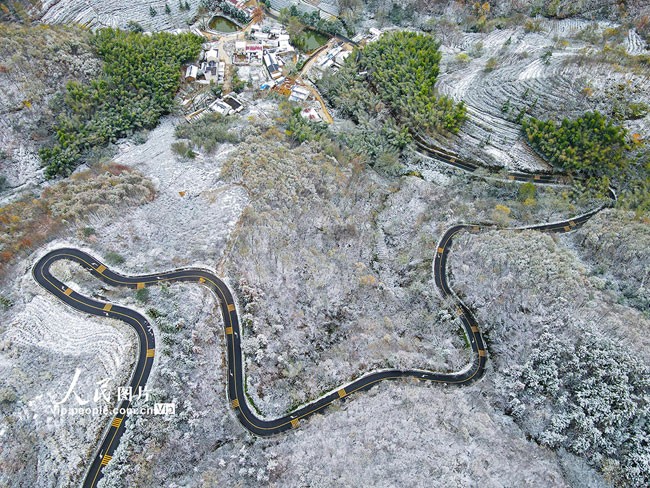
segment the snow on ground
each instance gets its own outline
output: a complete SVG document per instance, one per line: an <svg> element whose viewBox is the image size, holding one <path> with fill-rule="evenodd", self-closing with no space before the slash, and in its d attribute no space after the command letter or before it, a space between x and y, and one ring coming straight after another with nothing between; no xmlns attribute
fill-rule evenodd
<svg viewBox="0 0 650 488"><path fill-rule="evenodd" d="M109 220L95 215L89 223L98 233L82 241L69 237L64 244L81 246L101 259L111 251L125 258L116 268L132 274L195 265L210 267L234 282L252 269L260 287L282 283L283 301L268 294L254 314L256 331L268 336L246 345L251 353L262 350L253 379L262 386L251 395L269 411L284 412L292 402L320 393L319 388L368 367L378 358L402 365L422 365L423 353L432 366L459 366L464 359L451 317L443 315L430 280L431 253L446 224L471 216L487 217L494 207L485 183L467 179L467 188L435 186L413 177L393 186L380 182L369 171L355 174L304 150L252 151L251 157L266 157L266 161L243 162L230 173L232 184L221 180L222 167L244 148L223 146L213 155L183 161L171 151L175 119L167 117L143 145L124 145L115 161L137 169L155 182L157 199ZM268 440L250 438L227 408L220 320L212 298L196 286L181 285L152 291L148 303L137 303L129 293L100 290L116 302L141 309L155 308L165 315L156 321L164 354L152 375L152 385L163 394L180 400L184 414L174 419L141 420L128 424L130 443L123 443L106 486L155 484L213 486L217 483L280 486L317 486L336 480L345 485L465 486L480 481L488 486L565 485L561 469L553 454L528 441L518 427L485 400L495 387L487 380L465 390L400 383L385 384L307 422L296 432ZM1 317L8 326L0 342L0 376L12 379L17 399L1 409L19 420L0 431L0 484L8 480L30 486L77 484L106 421L51 419L37 413L48 397L65 389L80 363L85 371L78 389L87 394L105 375L122 385L134 356L132 335L122 325L78 314L55 302L32 282L28 270L38 255L16 267L26 273L17 281L25 296ZM581 66L582 79L570 60L580 43L557 49L549 35L514 29L485 34L467 34L446 50L439 91L466 101L470 118L453 148L465 155L512 168L546 168L522 142L518 125L506 119L502 109L507 100L519 105L536 103L535 116L583 109L587 104L575 95L591 80L600 88L627 78L601 65ZM481 320L503 314L503 325L522 312L507 297L494 304L487 277L495 273L491 268L474 273L463 264L471 261L471 241L459 239L454 245L457 279L478 306L495 311ZM499 345L496 324L486 324L494 329L491 346L508 361L523 353L520 343ZM318 342L326 350L317 352L312 339L332 335L325 326L333 325L353 339ZM332 293L343 317L337 317L313 284L322 288L336 281ZM459 49L468 50L483 42L482 53L462 67L454 60ZM251 212L251 199L240 183L245 166L253 167L245 180L261 194ZM558 37L582 29L581 25L569 20L555 28ZM73 269L58 270L82 289L89 286ZM68 15L86 21L92 4L82 4ZM296 394L282 403L275 395L288 385ZM581 290L579 278L568 287L553 290L552 297L560 297L568 288ZM233 233L241 240L231 245L241 255L228 257L227 246ZM47 3L51 17L70 2ZM489 57L499 56L496 70L484 72ZM434 173L441 183L456 185L457 179ZM541 298L528 294L520 292L538 309ZM302 154L297 168L283 160ZM382 318L394 312L400 318L396 324ZM427 343L421 346L411 339L413 331ZM630 85L647 85L628 74ZM510 293L511 275L500 289ZM547 63L540 58L549 48L552 53ZM505 191L496 187L495 193L502 202ZM157 456L141 454L154 447ZM37 460L25 469L23 459ZM638 319L636 312L628 311L626 317ZM516 323L530 324L530 316Z"/></svg>
<svg viewBox="0 0 650 488"><path fill-rule="evenodd" d="M465 34L462 50L473 50L481 55L460 68L454 59L461 51L444 55L443 62L449 69L443 69L437 83L437 88L440 94L464 101L467 107L468 120L461 129L455 149L470 159L477 159L485 164L503 165L512 169L540 170L549 168L528 147L522 140L520 125L512 121L507 120L502 111L503 104L511 97L519 97L526 88L527 80L534 80L541 76L541 67L536 55L531 59L518 60L517 48L521 48L527 53L533 50L539 51L547 40L538 38L535 44L529 44L524 41L522 29L508 29L479 37L475 34ZM509 42L507 59L500 62L496 70L490 73L485 72L486 63Z"/></svg>
<svg viewBox="0 0 650 488"><path fill-rule="evenodd" d="M596 30L614 27L617 27L616 23L604 20L594 21L578 18L568 18L559 20L555 19L541 19L540 26L543 32L547 32L550 38L556 37L559 38L566 38L573 37L581 31L585 29L592 29Z"/></svg>
<svg viewBox="0 0 650 488"><path fill-rule="evenodd" d="M624 43L626 47L628 53L634 55L646 54L648 51L646 43L641 36L637 33L635 29L629 29L627 38Z"/></svg>
<svg viewBox="0 0 650 488"><path fill-rule="evenodd" d="M600 48L575 38L585 28L597 33L616 24L605 22L593 23L577 20L541 21L539 32L527 32L521 27L493 31L489 34L463 33L458 41L459 33L442 49L443 57L437 87L438 93L466 102L468 119L449 147L467 158L480 161L485 164L532 171L549 170L549 166L534 153L525 142L517 116L523 110L529 115L540 118L574 117L586 111L596 109L606 113L611 109L618 85L625 85L624 97L630 100L648 102L648 85L650 77L637 71L614 69L612 65L594 60ZM632 29L624 44L630 53L640 54L640 37ZM647 127L647 120L625 122L631 130L638 131L640 127ZM494 63L493 69L488 68L488 63Z"/></svg>
<svg viewBox="0 0 650 488"><path fill-rule="evenodd" d="M118 376L128 363L126 355L133 352L131 346L134 341L128 332L130 328L121 326L119 321L101 320L99 324L90 324L84 316L67 309L62 313L62 305L45 296L36 295L12 323L7 337L15 346L23 348L35 347L42 348L54 354L77 355L82 351L95 359L108 376Z"/></svg>
<svg viewBox="0 0 650 488"><path fill-rule="evenodd" d="M16 191L8 192L2 196L1 202L4 203L9 201L17 196L22 194L21 192L37 185L44 181L43 172L40 161L37 154L23 145L21 145L14 150L11 157L13 164L4 166L3 173L7 180L7 185Z"/></svg>
<svg viewBox="0 0 650 488"><path fill-rule="evenodd" d="M167 30L178 28L187 28L187 22L196 12L198 1L190 1L190 11L179 10L179 2L159 0L141 0L136 2L120 0L103 1L97 0L78 1L74 0L45 0L41 9L42 16L41 20L46 23L76 23L92 27L114 27L125 28L129 21L139 22L146 30L153 31ZM171 10L170 14L165 13L165 4L168 4ZM150 12L151 7L157 12L153 17Z"/></svg>
<svg viewBox="0 0 650 488"><path fill-rule="evenodd" d="M246 192L240 187L223 183L219 178L222 163L235 148L220 149L215 156L206 157L201 155L191 162L182 160L172 152L170 145L175 140L173 134L175 123L171 118L163 121L150 135L146 143L126 148L115 161L136 168L153 180L157 190L157 197L153 202L138 209L124 217L98 227L98 237L95 246L100 253L112 251L123 255L127 260L122 266L132 274L166 269L189 265L193 266L204 265L214 268L222 256L228 237L247 202Z"/></svg>
<svg viewBox="0 0 650 488"><path fill-rule="evenodd" d="M28 260L14 266L25 273L17 282L20 289L12 290L12 296L18 297L15 304L3 314L3 324L7 324L0 346L0 374L17 397L11 405L11 413L17 420L10 429L0 430L6 450L0 450L0 486L10 481L27 486L53 486L79 482L99 436L108 421L108 416L55 417L42 412L54 398L60 398L65 394L77 368L82 369L77 390L82 397L92 397L98 381L108 377L114 387L126 384L135 356L135 337L126 325L80 314L59 303L36 285L29 272L33 263L45 250L39 250ZM117 162L134 167L153 178L157 189L157 198L149 204L113 218L109 223L100 215L93 216L84 225L92 225L98 232L83 241L72 236L51 243L48 248L70 245L79 246L102 259L109 251L123 255L126 261L118 267L129 273L174 268L183 265L206 265L214 268L221 257L227 240L247 200L242 188L223 184L218 177L222 161L228 151L209 157L201 156L191 162L179 160L172 152L174 120L168 119L150 133L147 143L137 146L123 146ZM74 287L84 291L100 282L78 274L73 265L57 264L54 269ZM197 299L189 300L186 293L183 303L199 312L203 310L202 322L209 323L204 314L216 315L215 307L203 309L196 305L207 300L200 292ZM141 305L103 289L102 294L128 306ZM181 307L182 314L192 323L190 309ZM220 361L221 352L211 358L211 368ZM33 468L24 468L24 458L33 461ZM45 440L28 440L28 435L35 435ZM35 460L31 451L35 445L39 445ZM226 400L221 391L214 399ZM216 326L211 334L220 329Z"/></svg>
<svg viewBox="0 0 650 488"><path fill-rule="evenodd" d="M381 383L370 392L349 398L344 404L312 419L299 429L286 435L283 439L255 440L251 447L237 443L218 449L213 459L203 461L198 467L204 481L200 486L226 485L237 480L244 486L297 487L318 487L331 485L387 487L402 486L425 487L476 486L496 487L511 486L566 486L553 453L524 439L520 430L511 420L493 412L483 396L482 387L454 388L399 382Z"/></svg>
<svg viewBox="0 0 650 488"><path fill-rule="evenodd" d="M503 406L526 432L543 444L566 449L585 457L615 486L647 486L648 449L640 443L622 449L619 440L648 435L643 412L646 405L642 399L647 383L650 340L645 333L650 325L647 315L647 299L642 288L635 290L635 277L642 273L647 261L643 255L647 246L648 232L633 233L634 226L644 232L643 224L631 222L632 238L616 236L616 228L610 231L600 228L613 215L609 214L596 217L600 222L589 222L575 234L555 238L535 232L490 231L474 235L462 234L455 239L450 261L453 277L452 286L462 294L480 322L489 347L492 371L486 380L496 385L490 397L493 404ZM568 373L546 363L546 357L581 372L582 378L568 380L569 387L549 387L554 378L566 379ZM588 259L582 260L585 250L600 245L609 248L621 242L621 251L607 254L607 259L615 264L599 265L600 251L587 253ZM562 416L578 403L584 407L583 415L575 414L576 424L562 424ZM561 352L580 348L594 355L579 365L570 352L560 360ZM580 452L576 439L583 433L593 440ZM557 426L567 436L551 439L550 431ZM528 370L519 375L523 364L542 373L535 377ZM596 232L602 237L602 243L587 242ZM534 380L545 386L544 394L533 384ZM634 401L627 401L625 392L629 391ZM602 391L609 388L617 393L610 395ZM626 448L634 453L626 458Z"/></svg>
<svg viewBox="0 0 650 488"><path fill-rule="evenodd" d="M80 481L88 459L95 449L97 437L109 420L111 414L105 413L70 415L54 411L55 403L63 401L78 369L80 373L75 391L88 408L104 405L103 399L95 399L94 394L101 384L110 389L126 383L130 374L135 356L136 337L126 325L118 321L106 320L82 315L47 296L28 275L20 283L24 298L13 307L19 311L9 318L6 331L0 342L0 375L3 379L3 388L15 392L15 401L6 405L2 412L11 416L12 421L4 424L0 432L0 485L36 486L35 479L42 486L66 485ZM70 408L81 406L72 394L61 406Z"/></svg>
<svg viewBox="0 0 650 488"><path fill-rule="evenodd" d="M97 234L77 243L72 237L51 245L78 245L101 258L110 252L119 253L126 261L113 267L131 274L190 265L218 266L233 228L241 240L228 251L243 254L226 258L233 282L257 265L258 286L285 279L282 290L291 290L302 301L292 304L293 296L267 297L253 314L257 330L267 338L247 337L254 342L249 357L263 366L249 378L250 393L267 411L282 412L291 405L280 393L291 391L290 401L302 401L320 393L323 388L385 361L396 365L459 369L465 361L457 325L442 309L430 279L430 254L448 219L458 219L443 203L461 190L435 186L415 178L404 179L399 187L389 188L368 170L355 185L368 192L353 191L343 183L353 176L349 168L303 149L274 148L275 143L259 140L245 147L221 147L215 156L201 156L194 160L180 160L170 149L175 121L169 117L139 146L123 146L117 159L154 179L157 199L107 222L97 215L91 223ZM109 300L143 311L154 308L163 315L155 321L161 355L150 380L153 390L179 404L179 416L168 418L140 418L128 425L128 433L108 471L107 486L169 483L211 485L243 480L252 485L301 486L312 475L315 485L332 473L345 484L364 479L387 487L405 478L422 487L435 475L442 487L475 479L506 479L517 485L539 478L561 487L563 482L552 454L526 441L509 420L487 405L480 394L485 384L469 390L392 383L356 397L320 417L306 421L299 432L267 440L250 438L227 408L220 319L211 296L194 284L151 289L147 303L136 302L132 291L108 290L74 266L57 264L55 273L83 292L100 293ZM67 463L60 479L78 479L105 423L80 424L49 436L57 446L71 445L67 455L77 463ZM15 304L13 313L28 320L43 303L43 325L60 317L72 324L97 324L98 338L112 327L104 321L56 311L61 307L32 284L27 262L23 281L33 287L33 305ZM309 286L336 281L333 300L361 313L342 319ZM332 346L322 338L327 323L348 331L350 340L340 340ZM61 341L54 338L51 346L81 355L82 340ZM253 210L269 218L268 227L251 211L236 225L249 200ZM13 328L6 336L34 337L31 327ZM527 469L510 468L507 459L526 456ZM61 373L57 380L65 384L75 370L75 359ZM327 455L303 454L306 441L320 447ZM67 437L83 427L86 442L69 443ZM299 236L310 245L280 244L280 239ZM317 338L324 351L316 352L313 341L295 342L304 335ZM49 479L45 474L27 472L27 483ZM101 364L117 368L118 360L105 352ZM256 197L251 201L238 182L241 178ZM228 162L230 179L220 179L222 164ZM282 320L283 313L292 309L299 320ZM295 236L290 222L305 222ZM357 459L351 472L343 459ZM92 382L80 385L81 391L91 391ZM125 338L113 337L114 343L127 344ZM158 456L141 456L155 448ZM398 320L385 320L393 311ZM374 460L378 454L382 460L380 468ZM48 371L59 371L44 362ZM52 469L46 458L42 466ZM82 351L92 358L93 350Z"/></svg>

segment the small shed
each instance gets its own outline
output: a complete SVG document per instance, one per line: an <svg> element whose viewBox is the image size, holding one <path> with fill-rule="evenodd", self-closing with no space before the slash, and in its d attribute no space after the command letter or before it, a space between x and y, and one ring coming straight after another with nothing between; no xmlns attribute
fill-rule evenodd
<svg viewBox="0 0 650 488"><path fill-rule="evenodd" d="M217 99L209 106L210 110L225 116L229 115L232 111L232 107L221 99Z"/></svg>
<svg viewBox="0 0 650 488"><path fill-rule="evenodd" d="M302 86L298 85L291 86L291 94L289 98L290 101L305 101L310 96L311 92L306 88Z"/></svg>
<svg viewBox="0 0 650 488"><path fill-rule="evenodd" d="M223 101L231 107L234 113L238 113L242 111L244 107L242 102L236 97L231 94L230 94L223 98Z"/></svg>

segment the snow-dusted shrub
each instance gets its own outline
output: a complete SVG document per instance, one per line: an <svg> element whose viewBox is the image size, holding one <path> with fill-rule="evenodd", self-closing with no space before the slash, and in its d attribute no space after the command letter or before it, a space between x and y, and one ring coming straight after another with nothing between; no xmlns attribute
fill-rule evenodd
<svg viewBox="0 0 650 488"><path fill-rule="evenodd" d="M650 447L646 441L649 435L650 387L650 370L619 345L586 330L583 336L574 341L548 332L541 335L528 360L512 377L525 386L514 390L513 406L518 410L517 416L541 443L553 448L563 447L570 451L585 457L600 468L619 466L612 474L633 486L649 486L650 475L647 468L650 461ZM526 413L522 412L522 404Z"/></svg>

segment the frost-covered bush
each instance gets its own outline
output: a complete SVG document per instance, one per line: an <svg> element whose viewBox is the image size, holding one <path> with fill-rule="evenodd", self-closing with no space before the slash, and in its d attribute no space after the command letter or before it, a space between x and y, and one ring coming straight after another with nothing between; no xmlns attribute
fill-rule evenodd
<svg viewBox="0 0 650 488"><path fill-rule="evenodd" d="M454 285L475 310L487 338L497 385L505 377L504 399L496 399L516 420L525 432L542 444L558 450L564 449L585 459L618 486L647 486L647 468L650 457L647 441L650 388L646 333L648 322L639 311L616 304L615 297L598 289L600 281L588 275L589 268L580 262L575 253L559 245L553 237L535 232L492 231L474 236L467 235L456 238L451 256ZM631 268L629 246L623 239L623 254L608 253L609 265L624 276ZM620 233L625 234L625 226L621 225Z"/></svg>
<svg viewBox="0 0 650 488"><path fill-rule="evenodd" d="M595 465L633 486L648 486L650 482L650 446L648 442L650 423L650 370L618 344L587 331L574 341L548 332L541 335L527 362L512 377L523 385L515 390L515 395L511 402L515 410L514 414L542 444L555 448L563 447L587 458Z"/></svg>
<svg viewBox="0 0 650 488"><path fill-rule="evenodd" d="M591 219L586 225L575 234L574 241L579 244L577 248L586 261L592 264L594 273L604 280L607 287L619 293L620 302L636 308L650 315L650 229L647 218L637 218L633 213L616 210L607 210Z"/></svg>
<svg viewBox="0 0 650 488"><path fill-rule="evenodd" d="M333 151L337 158L327 155L318 143L304 143L297 147L271 131L264 137L250 137L223 166L222 178L245 187L251 200L233 236L225 272L239 281L243 330L242 348L246 359L247 393L265 415L279 415L364 372L381 367L417 367L440 370L462 369L468 359L459 326L452 318L437 314L440 306L431 278L431 259L435 244L430 229L421 223L429 218L425 194L429 185L416 178L406 179L392 190L387 181L355 160ZM444 196L431 190L440 200Z"/></svg>
<svg viewBox="0 0 650 488"><path fill-rule="evenodd" d="M180 124L176 127L175 134L177 138L184 139L189 139L194 147L198 147L210 153L222 143L238 143L240 138L238 134L229 130L234 118L226 118L217 113L213 113L206 116L197 121L190 124ZM186 145L186 147L177 152L187 155L188 151L191 151L191 146Z"/></svg>
<svg viewBox="0 0 650 488"><path fill-rule="evenodd" d="M0 271L19 253L29 250L49 239L68 222L80 222L90 214L111 214L126 207L140 205L153 199L155 192L152 183L142 175L125 167L113 164L98 167L93 170L77 173L72 177L49 187L42 192L39 199L30 195L0 207L0 255L2 263Z"/></svg>

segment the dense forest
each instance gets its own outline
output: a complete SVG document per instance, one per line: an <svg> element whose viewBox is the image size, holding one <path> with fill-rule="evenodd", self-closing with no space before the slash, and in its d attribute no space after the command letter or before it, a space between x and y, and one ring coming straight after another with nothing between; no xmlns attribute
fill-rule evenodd
<svg viewBox="0 0 650 488"><path fill-rule="evenodd" d="M201 38L192 34L173 35L168 33L155 33L149 36L134 32L128 32L112 29L101 29L93 37L92 44L98 55L104 60L103 71L98 78L87 84L72 82L67 84L60 115L54 128L56 143L51 147L43 148L40 152L48 177L70 174L82 160L84 153L93 147L105 145L140 129L154 127L162 115L169 112L172 107L174 96L180 84L180 67L182 63L197 57L201 46Z"/></svg>
<svg viewBox="0 0 650 488"><path fill-rule="evenodd" d="M628 162L624 152L631 148L626 141L627 131L622 127L615 125L598 112L588 112L582 117L575 120L564 119L558 124L551 120L544 121L532 118L523 122L524 131L530 143L547 157L551 163L563 169L588 178L612 177L619 171L627 166Z"/></svg>
<svg viewBox="0 0 650 488"><path fill-rule="evenodd" d="M617 125L599 112L586 112L582 117L572 120L566 118L558 123L552 120L525 119L522 123L525 134L530 144L555 166L570 173L578 178L578 184L584 184L590 191L603 194L612 183L621 191L622 203L626 207L642 211L650 211L650 194L649 189L650 163L647 151L643 150L643 140L639 134L630 135L624 127Z"/></svg>
<svg viewBox="0 0 650 488"><path fill-rule="evenodd" d="M619 345L587 330L580 340L561 338L556 334L544 332L539 345L534 347L529 359L512 378L526 388L516 388L513 393L516 399L510 403L511 415L529 426L540 443L553 448L562 448L586 458L616 481L615 486L646 486L650 479L644 460L648 453L648 446L643 432L650 410L646 397L648 386L647 369Z"/></svg>
<svg viewBox="0 0 650 488"><path fill-rule="evenodd" d="M426 34L399 31L385 34L376 42L370 44L362 51L360 66L367 71L372 84L382 99L399 114L400 118L415 128L421 128L428 132L439 131L457 132L466 117L465 107L462 102L457 104L447 97L436 97L434 88L439 71L440 54L438 48L440 44L431 36Z"/></svg>
<svg viewBox="0 0 650 488"><path fill-rule="evenodd" d="M456 132L466 117L464 103L457 104L449 98L436 96L434 86L437 78L440 55L437 42L429 35L410 32L396 32L386 34L378 41L369 45L362 51L354 51L337 73L327 73L317 84L322 94L341 116L354 121L354 128L337 132L338 139L357 154L363 154L369 164L383 173L395 175L403 172L404 151L412 139L411 132L416 131L444 133Z"/></svg>

